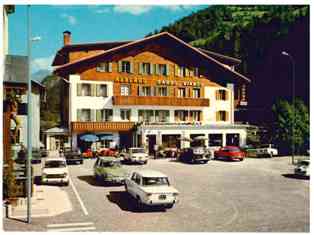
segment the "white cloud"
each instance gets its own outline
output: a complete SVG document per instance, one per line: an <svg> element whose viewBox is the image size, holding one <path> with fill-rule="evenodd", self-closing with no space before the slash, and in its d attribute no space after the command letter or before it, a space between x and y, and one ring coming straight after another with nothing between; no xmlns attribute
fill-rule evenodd
<svg viewBox="0 0 314 235"><path fill-rule="evenodd" d="M134 15L138 15L149 12L153 7L154 6L137 5L116 5L118 6L114 6L113 9L115 12L122 13L126 13Z"/></svg>
<svg viewBox="0 0 314 235"><path fill-rule="evenodd" d="M69 24L71 25L75 25L77 22L77 20L74 16L64 13L60 16L63 18L67 19Z"/></svg>
<svg viewBox="0 0 314 235"><path fill-rule="evenodd" d="M101 8L103 9L99 9L95 10L96 13L101 14L110 12L110 9L108 8Z"/></svg>
<svg viewBox="0 0 314 235"><path fill-rule="evenodd" d="M164 5L166 6L161 6L162 8L172 11L178 11L183 10L192 9L196 6L190 5Z"/></svg>
<svg viewBox="0 0 314 235"><path fill-rule="evenodd" d="M32 72L33 73L34 73L40 70L47 70L52 71L52 67L51 66L54 56L50 56L48 57L44 57L33 59L31 64Z"/></svg>

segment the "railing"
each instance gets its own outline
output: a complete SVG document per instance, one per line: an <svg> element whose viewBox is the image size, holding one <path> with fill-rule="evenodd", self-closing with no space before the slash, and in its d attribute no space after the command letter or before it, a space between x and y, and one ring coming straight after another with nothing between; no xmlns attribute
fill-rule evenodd
<svg viewBox="0 0 314 235"><path fill-rule="evenodd" d="M96 132L107 131L111 132L126 131L130 131L134 126L134 122L71 122L71 131L74 132Z"/></svg>
<svg viewBox="0 0 314 235"><path fill-rule="evenodd" d="M208 107L209 105L209 99L203 98L187 98L169 97L147 96L114 96L113 99L113 105L150 105L171 106L199 106Z"/></svg>

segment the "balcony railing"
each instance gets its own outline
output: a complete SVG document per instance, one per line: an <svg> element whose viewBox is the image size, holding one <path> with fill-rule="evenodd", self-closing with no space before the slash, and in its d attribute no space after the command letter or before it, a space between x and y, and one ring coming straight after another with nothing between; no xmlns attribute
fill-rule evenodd
<svg viewBox="0 0 314 235"><path fill-rule="evenodd" d="M209 105L209 99L203 98L187 98L169 97L147 96L114 96L113 99L113 105L150 105L171 106L199 106L208 107Z"/></svg>
<svg viewBox="0 0 314 235"><path fill-rule="evenodd" d="M71 131L74 132L78 133L83 132L102 132L106 131L110 132L129 131L134 127L134 122L71 122Z"/></svg>

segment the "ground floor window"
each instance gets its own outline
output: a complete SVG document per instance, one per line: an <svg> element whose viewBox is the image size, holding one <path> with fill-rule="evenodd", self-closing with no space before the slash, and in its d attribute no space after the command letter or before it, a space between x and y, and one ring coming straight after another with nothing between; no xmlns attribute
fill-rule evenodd
<svg viewBox="0 0 314 235"><path fill-rule="evenodd" d="M190 144L191 147L195 147L204 146L205 144L204 140L196 140L193 138L200 136L204 136L205 138L205 134L191 134L190 137L192 140L192 142Z"/></svg>
<svg viewBox="0 0 314 235"><path fill-rule="evenodd" d="M209 146L223 146L223 134L209 134Z"/></svg>
<svg viewBox="0 0 314 235"><path fill-rule="evenodd" d="M239 146L240 142L239 139L240 141L240 135L236 133L229 133L231 134L226 134L226 145L237 146Z"/></svg>
<svg viewBox="0 0 314 235"><path fill-rule="evenodd" d="M162 135L162 144L164 147L179 148L180 148L180 135Z"/></svg>

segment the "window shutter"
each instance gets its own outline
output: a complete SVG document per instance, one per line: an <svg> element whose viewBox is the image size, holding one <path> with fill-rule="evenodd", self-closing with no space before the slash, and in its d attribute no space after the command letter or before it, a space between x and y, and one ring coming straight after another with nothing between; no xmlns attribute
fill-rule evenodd
<svg viewBox="0 0 314 235"><path fill-rule="evenodd" d="M169 64L166 64L166 76L169 76L170 74L170 69Z"/></svg>
<svg viewBox="0 0 314 235"><path fill-rule="evenodd" d="M178 67L175 63L174 70L175 76L179 76L178 71Z"/></svg>
<svg viewBox="0 0 314 235"><path fill-rule="evenodd" d="M118 72L122 72L122 61L118 61Z"/></svg>
<svg viewBox="0 0 314 235"><path fill-rule="evenodd" d="M80 121L81 121L81 109L77 109L77 120Z"/></svg>
<svg viewBox="0 0 314 235"><path fill-rule="evenodd" d="M130 61L130 73L133 73L133 62Z"/></svg>
<svg viewBox="0 0 314 235"><path fill-rule="evenodd" d="M229 91L225 91L225 100L228 100L229 98Z"/></svg>
<svg viewBox="0 0 314 235"><path fill-rule="evenodd" d="M102 121L101 118L101 110L97 109L96 112L96 121L98 122Z"/></svg>
<svg viewBox="0 0 314 235"><path fill-rule="evenodd" d="M112 72L112 62L109 62L108 65L108 72Z"/></svg>
<svg viewBox="0 0 314 235"><path fill-rule="evenodd" d="M154 73L154 64L150 63L150 74L153 75Z"/></svg>
<svg viewBox="0 0 314 235"><path fill-rule="evenodd" d="M138 63L139 67L139 74L143 74L143 70L142 63L140 62Z"/></svg>
<svg viewBox="0 0 314 235"><path fill-rule="evenodd" d="M225 121L229 121L229 114L226 110L225 113Z"/></svg>
<svg viewBox="0 0 314 235"><path fill-rule="evenodd" d="M78 83L77 86L77 96L82 96L82 84Z"/></svg>
<svg viewBox="0 0 314 235"><path fill-rule="evenodd" d="M91 84L91 96L96 96L96 84Z"/></svg>
<svg viewBox="0 0 314 235"><path fill-rule="evenodd" d="M219 115L219 111L217 111L216 114L216 121L220 121Z"/></svg>
<svg viewBox="0 0 314 235"><path fill-rule="evenodd" d="M155 73L156 75L160 75L159 64L154 64L155 69Z"/></svg>

